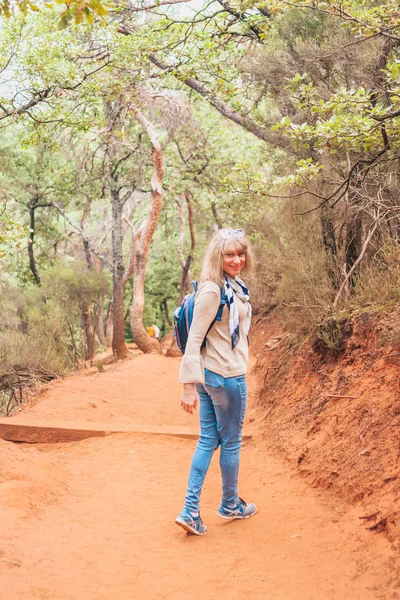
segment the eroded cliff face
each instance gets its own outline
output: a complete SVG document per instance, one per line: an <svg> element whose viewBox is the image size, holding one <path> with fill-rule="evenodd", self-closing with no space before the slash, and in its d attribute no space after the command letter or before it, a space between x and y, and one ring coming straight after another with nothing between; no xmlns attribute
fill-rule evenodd
<svg viewBox="0 0 400 600"><path fill-rule="evenodd" d="M258 384L258 395L263 431L274 449L292 463L312 487L324 488L344 501L357 507L362 525L374 532L385 532L395 548L400 548L400 317L397 311L386 315L364 314L332 324L335 347L329 349L324 336L320 332L311 339L300 341L286 331L274 312L268 315L257 315L254 319L251 338L251 350L257 357L255 368Z"/></svg>

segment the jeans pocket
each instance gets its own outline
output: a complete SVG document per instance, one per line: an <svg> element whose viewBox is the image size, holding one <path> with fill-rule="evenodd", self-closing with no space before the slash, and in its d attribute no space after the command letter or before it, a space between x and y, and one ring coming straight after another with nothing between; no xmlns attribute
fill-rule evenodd
<svg viewBox="0 0 400 600"><path fill-rule="evenodd" d="M205 385L214 388L219 388L224 387L224 377L207 369L204 369Z"/></svg>

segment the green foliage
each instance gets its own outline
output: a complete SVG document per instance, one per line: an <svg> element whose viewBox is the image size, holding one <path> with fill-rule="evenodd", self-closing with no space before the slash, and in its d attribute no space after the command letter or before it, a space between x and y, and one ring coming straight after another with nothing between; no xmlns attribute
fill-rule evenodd
<svg viewBox="0 0 400 600"><path fill-rule="evenodd" d="M97 308L99 296L108 292L110 286L102 273L87 270L81 264L74 267L59 266L48 271L44 278L44 285L40 288L24 290L5 283L0 284L0 335L1 339L0 362L0 376L10 372L22 371L33 374L37 371L47 371L55 376L63 374L74 365L83 351L77 347L78 342L82 343L81 322L82 312L90 310L94 312Z"/></svg>
<svg viewBox="0 0 400 600"><path fill-rule="evenodd" d="M79 317L85 312L89 310L96 310L100 297L107 295L110 290L110 284L108 279L104 273L92 269L88 269L82 264L78 263L72 266L68 266L58 265L47 270L43 276L43 293L47 296L56 301L63 310L65 315L73 322L79 321Z"/></svg>
<svg viewBox="0 0 400 600"><path fill-rule="evenodd" d="M0 377L15 371L30 373L40 370L45 370L56 375L62 375L74 364L68 351L68 342L69 334L66 321L66 315L57 303L44 297L43 293L37 290L24 291L2 283L1 287L0 300L0 313L2 317L0 323Z"/></svg>
<svg viewBox="0 0 400 600"><path fill-rule="evenodd" d="M89 24L93 24L96 16L100 21L104 26L106 24L105 17L108 13L108 3L97 0L70 0L68 3L63 0L54 0L56 7L63 8L59 18L59 26L62 30L72 23L79 24L85 21ZM25 16L31 11L36 12L43 10L43 6L52 6L51 3L44 3L40 0L36 3L30 0L16 0L13 2L10 0L1 0L0 5L0 14L8 18L12 17L14 6ZM56 13L61 12L56 9Z"/></svg>
<svg viewBox="0 0 400 600"><path fill-rule="evenodd" d="M168 324L165 319L164 308L162 304L165 301L169 310L170 319L172 319L172 313L177 303L179 295L179 287L181 275L181 268L179 263L177 225L175 220L172 233L165 239L161 229L157 232L150 252L145 287L145 307L143 321L146 326L156 323L160 329L162 334L165 334L169 328ZM167 215L163 214L161 218L164 220Z"/></svg>
<svg viewBox="0 0 400 600"><path fill-rule="evenodd" d="M12 255L17 251L20 250L24 243L26 244L28 231L26 226L21 223L18 218L8 206L5 202L1 208L0 206L0 259Z"/></svg>
<svg viewBox="0 0 400 600"><path fill-rule="evenodd" d="M329 314L333 297L332 285L327 275L327 259L321 240L320 223L315 213L301 217L297 216L293 210L297 204L292 201L285 201L277 211L275 205L264 217L260 217L256 223L258 233L254 236L256 252L260 258L258 268L258 279L263 283L265 304L277 303L279 313L290 330L303 334L311 330L325 315ZM310 206L310 200L302 201L303 210ZM257 304L261 305L262 299L257 298Z"/></svg>

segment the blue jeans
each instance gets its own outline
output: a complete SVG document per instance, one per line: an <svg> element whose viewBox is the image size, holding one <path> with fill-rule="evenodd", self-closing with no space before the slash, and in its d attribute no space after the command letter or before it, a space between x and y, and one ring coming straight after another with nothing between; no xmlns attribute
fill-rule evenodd
<svg viewBox="0 0 400 600"><path fill-rule="evenodd" d="M185 509L194 512L198 512L202 487L215 450L221 445L220 458L220 464L222 480L222 501L230 505L238 503L238 485L239 457L242 438L242 431L245 413L247 397L247 387L245 375L226 378L209 370L205 369L205 383L195 385L200 401L200 438L193 457L189 477L188 488L185 501Z"/></svg>

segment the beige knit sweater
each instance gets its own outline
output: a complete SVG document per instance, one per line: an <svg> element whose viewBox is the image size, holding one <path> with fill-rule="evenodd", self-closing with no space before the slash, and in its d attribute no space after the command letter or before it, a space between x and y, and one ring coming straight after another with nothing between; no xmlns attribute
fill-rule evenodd
<svg viewBox="0 0 400 600"><path fill-rule="evenodd" d="M204 383L204 368L208 369L225 377L231 377L245 374L247 370L248 356L248 345L245 328L247 309L246 303L235 297L239 313L240 339L236 347L232 350L229 326L229 312L228 307L224 305L222 320L216 321L207 336L205 348L201 351L201 346L207 331L218 311L221 296L219 286L213 282L205 282L199 286L195 299L195 305L193 319L189 334L186 350L180 366L179 383Z"/></svg>

